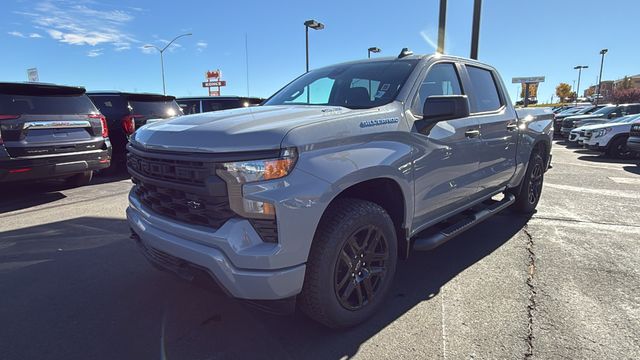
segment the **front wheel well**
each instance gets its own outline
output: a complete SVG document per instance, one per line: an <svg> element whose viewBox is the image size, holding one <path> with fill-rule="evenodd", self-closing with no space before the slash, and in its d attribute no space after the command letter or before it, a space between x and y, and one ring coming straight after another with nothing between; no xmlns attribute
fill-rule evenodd
<svg viewBox="0 0 640 360"><path fill-rule="evenodd" d="M390 178L376 178L352 185L341 192L333 199L325 211L325 213L331 209L331 205L338 199L351 198L359 199L372 202L383 208L390 216L394 224L398 245L398 254L404 257L407 252L406 233L403 225L405 221L405 202L403 193L398 183Z"/></svg>

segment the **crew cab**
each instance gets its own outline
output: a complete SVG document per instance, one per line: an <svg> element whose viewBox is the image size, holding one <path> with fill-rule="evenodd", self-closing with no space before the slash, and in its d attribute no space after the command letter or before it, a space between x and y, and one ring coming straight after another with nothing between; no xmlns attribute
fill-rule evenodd
<svg viewBox="0 0 640 360"><path fill-rule="evenodd" d="M104 172L111 173L117 172L126 162L126 147L129 137L140 127L146 124L147 120L158 118L167 118L182 115L182 111L176 102L174 96L146 93L133 93L114 91L92 91L87 93L90 99L106 118L113 150L113 157L111 166Z"/></svg>
<svg viewBox="0 0 640 360"><path fill-rule="evenodd" d="M110 163L111 146L108 136L108 131L104 116L99 112L86 95L84 88L41 83L20 83L0 82L0 182L17 182L55 178L63 178L74 186L86 185L91 181L94 171L108 167Z"/></svg>
<svg viewBox="0 0 640 360"><path fill-rule="evenodd" d="M495 68L474 60L444 55L412 55L405 48L400 56L350 62L309 71L285 86L260 106L189 115L144 126L133 135L129 145L128 168L134 182L126 212L133 238L150 262L187 280L203 272L215 280L232 297L252 301L298 304L308 316L329 327L349 327L372 317L389 294L398 261L414 251L428 251L508 207L517 212L532 214L540 198L544 176L551 159L552 114L542 117L532 114L519 117Z"/></svg>
<svg viewBox="0 0 640 360"><path fill-rule="evenodd" d="M623 116L609 123L591 126L585 131L584 140L584 146L588 149L605 153L609 156L614 158L627 159L636 155L627 146L627 141L632 125L640 122L640 114Z"/></svg>

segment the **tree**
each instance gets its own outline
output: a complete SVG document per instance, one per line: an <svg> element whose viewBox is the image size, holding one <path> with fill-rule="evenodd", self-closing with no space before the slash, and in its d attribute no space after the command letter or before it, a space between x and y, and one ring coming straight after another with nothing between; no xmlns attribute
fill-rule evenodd
<svg viewBox="0 0 640 360"><path fill-rule="evenodd" d="M559 99L561 103L562 102L566 101L570 96L571 98L572 91L571 87L569 84L565 83L560 83L556 88L556 95Z"/></svg>
<svg viewBox="0 0 640 360"><path fill-rule="evenodd" d="M626 89L615 89L612 96L613 101L617 104L632 103L640 102L640 89L634 88L628 88Z"/></svg>
<svg viewBox="0 0 640 360"><path fill-rule="evenodd" d="M585 91L585 95L588 96L593 96L595 93L595 89L594 87L590 87Z"/></svg>
<svg viewBox="0 0 640 360"><path fill-rule="evenodd" d="M624 76L624 77L619 87L624 90L632 88L632 83L631 78L627 77L629 76Z"/></svg>

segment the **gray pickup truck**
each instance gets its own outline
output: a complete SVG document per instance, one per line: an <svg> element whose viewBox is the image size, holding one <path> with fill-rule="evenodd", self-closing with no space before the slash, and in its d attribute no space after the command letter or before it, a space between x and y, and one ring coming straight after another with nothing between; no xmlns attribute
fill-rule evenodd
<svg viewBox="0 0 640 360"><path fill-rule="evenodd" d="M470 59L438 55L408 55L404 51L399 57L350 62L306 72L269 98L262 106L191 115L141 127L133 136L128 147L128 168L134 184L129 197L127 216L133 235L147 257L154 265L189 279L202 272L214 279L229 296L261 303L266 300L296 303L308 316L330 327L349 327L372 316L389 293L398 259L406 258L411 250L430 250L507 207L532 214L540 198L544 174L551 160L552 118L519 117L510 102L504 83L494 68Z"/></svg>

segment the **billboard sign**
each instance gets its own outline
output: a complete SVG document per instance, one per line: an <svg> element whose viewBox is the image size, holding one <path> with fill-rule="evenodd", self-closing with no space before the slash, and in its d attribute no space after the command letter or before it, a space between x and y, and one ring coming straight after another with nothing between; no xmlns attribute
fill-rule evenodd
<svg viewBox="0 0 640 360"><path fill-rule="evenodd" d="M31 82L38 82L39 80L38 72L37 68L28 68L27 71L28 81Z"/></svg>

